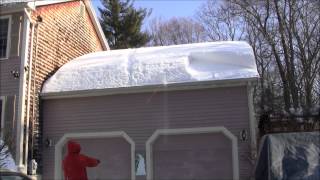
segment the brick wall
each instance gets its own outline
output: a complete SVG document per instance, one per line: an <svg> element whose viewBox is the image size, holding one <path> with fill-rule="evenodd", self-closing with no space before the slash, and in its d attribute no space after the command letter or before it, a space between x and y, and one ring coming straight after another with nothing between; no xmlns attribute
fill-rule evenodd
<svg viewBox="0 0 320 180"><path fill-rule="evenodd" d="M82 55L97 51L101 51L103 48L84 4L80 1L69 2L38 7L32 14L32 17L35 21L39 15L42 19L42 23L40 23L36 26L33 26L34 30L33 40L34 44L32 49L33 53L32 73L30 99L25 100L30 103L30 109L26 110L30 112L29 125L29 158L36 158L41 165L41 157L40 150L42 143L40 131L41 127L41 122L39 116L39 93L44 82L48 78L61 66L71 60Z"/></svg>

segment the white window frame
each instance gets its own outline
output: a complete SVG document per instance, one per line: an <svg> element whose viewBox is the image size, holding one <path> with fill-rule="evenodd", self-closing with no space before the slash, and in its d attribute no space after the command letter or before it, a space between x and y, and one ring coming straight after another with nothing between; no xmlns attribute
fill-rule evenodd
<svg viewBox="0 0 320 180"><path fill-rule="evenodd" d="M1 128L4 128L5 122L4 124L5 110L6 97L4 96L0 96L0 101L2 102L1 106L2 106L0 110L1 112L0 123L1 121ZM2 131L1 131L0 137L2 140L4 136L4 132Z"/></svg>
<svg viewBox="0 0 320 180"><path fill-rule="evenodd" d="M0 60L4 60L9 58L9 56L11 45L11 32L12 20L12 16L10 15L3 15L5 16L0 16L0 19L6 19L10 20L8 22L8 30L7 39L7 43L6 56L4 57L0 57Z"/></svg>

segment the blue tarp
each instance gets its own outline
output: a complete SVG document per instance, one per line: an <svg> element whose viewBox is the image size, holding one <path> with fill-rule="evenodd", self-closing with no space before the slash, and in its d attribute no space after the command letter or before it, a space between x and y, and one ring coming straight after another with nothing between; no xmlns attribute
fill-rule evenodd
<svg viewBox="0 0 320 180"><path fill-rule="evenodd" d="M286 133L265 135L262 139L260 148L261 147L255 173L256 180L320 180L320 132L301 132L297 133Z"/></svg>

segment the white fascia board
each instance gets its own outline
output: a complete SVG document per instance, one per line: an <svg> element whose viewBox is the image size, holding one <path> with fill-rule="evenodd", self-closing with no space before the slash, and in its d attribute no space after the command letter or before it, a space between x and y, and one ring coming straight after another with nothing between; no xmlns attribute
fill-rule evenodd
<svg viewBox="0 0 320 180"><path fill-rule="evenodd" d="M39 0L37 1L32 1L27 3L27 6L32 9L35 10L36 7L41 6L43 6L48 5L61 3L73 1L75 0L43 0L39 1Z"/></svg>
<svg viewBox="0 0 320 180"><path fill-rule="evenodd" d="M96 15L95 11L91 4L91 1L89 0L83 0L84 3L88 11L90 19L91 19L98 36L103 48L103 50L110 50L107 40L101 27L99 20ZM27 4L29 8L33 9L34 10L39 6L43 6L48 5L62 3L73 1L76 1L74 0L42 0L44 1L40 1L30 2Z"/></svg>
<svg viewBox="0 0 320 180"><path fill-rule="evenodd" d="M244 78L242 79L216 80L217 81L204 81L181 83L162 85L154 85L142 86L130 87L116 88L96 89L90 90L70 91L62 92L46 93L42 93L41 96L42 99L55 99L74 98L85 97L102 96L120 94L132 94L136 93L155 92L175 91L180 90L188 90L205 89L216 88L227 87L231 87L246 86L248 82L257 81L257 78Z"/></svg>
<svg viewBox="0 0 320 180"><path fill-rule="evenodd" d="M104 51L109 50L110 50L110 48L108 44L107 40L100 24L99 20L96 15L96 13L93 7L92 6L91 1L87 0L84 0L84 3L87 8L89 15L96 30L96 31L101 43L102 43L103 49Z"/></svg>
<svg viewBox="0 0 320 180"><path fill-rule="evenodd" d="M10 13L19 12L24 10L24 8L29 8L35 11L36 7L41 6L55 4L67 2L73 1L75 0L43 0L39 1L39 0L37 1L31 1L23 3L19 3L9 7L1 8L0 14L5 14Z"/></svg>

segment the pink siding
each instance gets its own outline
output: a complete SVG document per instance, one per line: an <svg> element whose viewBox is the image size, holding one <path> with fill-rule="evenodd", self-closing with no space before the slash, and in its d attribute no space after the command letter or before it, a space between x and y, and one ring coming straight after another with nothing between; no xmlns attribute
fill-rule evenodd
<svg viewBox="0 0 320 180"><path fill-rule="evenodd" d="M6 15L11 15L11 29L10 38L11 40L9 44L10 45L10 49L9 58L7 59L1 59L0 62L0 96L18 95L19 91L19 87L20 79L18 78L14 78L11 73L11 71L17 71L21 73L20 71L21 59L19 52L19 50L21 54L21 47L17 46L19 45L19 32L20 34L20 41L22 41L23 28L19 31L20 21L20 17L23 17L23 13L15 13L11 14L3 14Z"/></svg>
<svg viewBox="0 0 320 180"><path fill-rule="evenodd" d="M131 146L125 139L121 138L96 138L94 139L75 139L81 146L81 154L83 154L100 160L101 162L97 167L87 168L87 174L89 179L97 179L97 177L108 177L108 179L117 180L122 180L127 179L129 180L131 176ZM64 152L66 153L66 149Z"/></svg>
<svg viewBox="0 0 320 180"><path fill-rule="evenodd" d="M181 91L161 92L106 96L96 97L44 100L42 116L43 124L43 137L52 139L56 142L61 138L64 133L79 132L114 131L124 131L136 142L136 151L145 151L145 141L152 135L156 129L205 127L214 126L224 126L237 137L241 130L246 129L249 133L249 118L246 87L239 87L221 88L186 91ZM252 168L249 160L250 152L250 142L239 142L240 178L249 178ZM50 148L44 148L43 167L44 178L48 177L52 177L54 168L54 147Z"/></svg>
<svg viewBox="0 0 320 180"><path fill-rule="evenodd" d="M4 134L8 140L11 144L9 145L11 151L14 156L15 154L15 150L14 146L15 146L16 123L18 111L19 91L21 74L20 70L21 64L21 53L23 34L23 13L1 14L1 15L11 15L11 23L10 42L9 44L10 48L9 55L8 59L0 59L0 96L6 97L6 103L4 104L5 108L4 117L4 128ZM20 78L13 78L11 71L15 71L20 73ZM0 10L1 13L1 7Z"/></svg>
<svg viewBox="0 0 320 180"><path fill-rule="evenodd" d="M208 180L232 179L233 174L232 161L232 145L231 140L226 137L221 133L208 133L204 134L178 135L165 136L161 136L154 142L153 149L153 156L154 178L156 180L191 179Z"/></svg>

